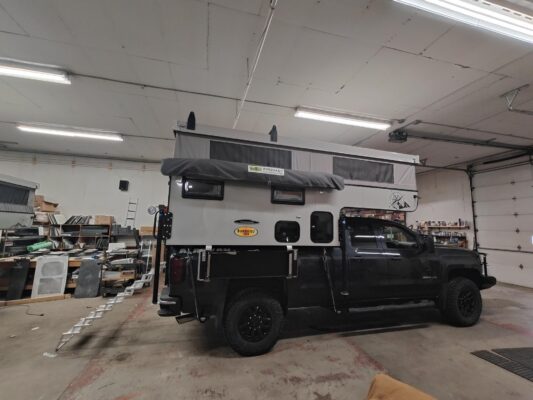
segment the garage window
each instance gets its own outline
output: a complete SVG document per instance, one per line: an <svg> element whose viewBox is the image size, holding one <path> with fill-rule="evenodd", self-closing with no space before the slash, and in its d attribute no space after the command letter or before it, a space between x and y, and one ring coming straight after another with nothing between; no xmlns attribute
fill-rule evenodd
<svg viewBox="0 0 533 400"><path fill-rule="evenodd" d="M298 222L292 221L278 221L275 226L275 237L276 241L284 243L293 243L298 241L300 236L300 227Z"/></svg>
<svg viewBox="0 0 533 400"><path fill-rule="evenodd" d="M322 212L318 211L311 214L311 240L315 243L330 243L333 239L333 215L329 212Z"/></svg>
<svg viewBox="0 0 533 400"><path fill-rule="evenodd" d="M388 183L394 183L394 169L393 164L357 159L338 157L333 157L333 173L346 179L353 180Z"/></svg>
<svg viewBox="0 0 533 400"><path fill-rule="evenodd" d="M182 197L185 198L201 199L214 200L222 200L224 193L224 184L223 182L192 179L184 178L182 184Z"/></svg>

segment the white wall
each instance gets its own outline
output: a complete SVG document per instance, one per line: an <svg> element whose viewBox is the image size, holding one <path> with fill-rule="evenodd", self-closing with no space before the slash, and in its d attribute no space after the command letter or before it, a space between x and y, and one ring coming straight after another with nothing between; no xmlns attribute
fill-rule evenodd
<svg viewBox="0 0 533 400"><path fill-rule="evenodd" d="M118 161L92 158L59 156L0 151L0 173L39 183L39 188L36 193L44 195L47 200L59 203L59 209L67 218L72 215L113 215L119 224L124 224L129 199L139 200L136 226L151 225L153 220L146 210L151 205L166 204L168 195L168 178L159 173L159 164ZM118 189L119 180L128 180L130 183L128 192L123 192Z"/></svg>
<svg viewBox="0 0 533 400"><path fill-rule="evenodd" d="M465 173L460 171L438 170L417 174L417 184L420 198L418 208L415 212L407 213L407 224L416 226L416 221L457 221L459 218L465 221L470 225L471 229L466 232L469 248L473 248L473 241L474 239L472 226L473 218L471 203L471 195L468 177Z"/></svg>

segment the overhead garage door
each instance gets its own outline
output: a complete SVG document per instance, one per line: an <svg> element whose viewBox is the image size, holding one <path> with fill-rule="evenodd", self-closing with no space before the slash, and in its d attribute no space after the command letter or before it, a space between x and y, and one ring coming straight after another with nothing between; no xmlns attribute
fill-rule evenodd
<svg viewBox="0 0 533 400"><path fill-rule="evenodd" d="M533 167L529 164L494 171L478 173L473 178L473 195L478 233L479 250L488 254L487 258L490 273L496 276L499 281L526 286L533 287Z"/></svg>

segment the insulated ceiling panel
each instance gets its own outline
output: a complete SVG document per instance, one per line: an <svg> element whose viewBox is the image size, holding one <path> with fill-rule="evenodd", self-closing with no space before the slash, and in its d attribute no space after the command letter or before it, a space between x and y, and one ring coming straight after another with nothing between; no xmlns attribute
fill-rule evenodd
<svg viewBox="0 0 533 400"><path fill-rule="evenodd" d="M3 7L0 6L0 23L1 29L3 32L19 34L22 35L26 33L24 31L16 22Z"/></svg>
<svg viewBox="0 0 533 400"><path fill-rule="evenodd" d="M436 40L422 55L440 60L447 61L468 68L473 68L489 72L505 64L509 60L513 60L522 57L531 52L531 44L519 41L493 33L477 29L473 27L461 24L457 24L447 33Z"/></svg>
<svg viewBox="0 0 533 400"><path fill-rule="evenodd" d="M383 47L378 54L357 74L353 80L347 83L339 96L344 98L363 96L371 101L389 102L393 101L404 105L421 108L435 102L467 84L486 75L484 72L463 68L449 63L437 61L419 56Z"/></svg>
<svg viewBox="0 0 533 400"><path fill-rule="evenodd" d="M21 134L9 124L0 124L0 139L20 143L11 147L15 150L50 151L132 158L159 159L167 154L163 139L172 139L171 126L194 110L200 123L231 128L269 7L267 0L240 1L154 0L39 0L0 0L0 56L63 66L75 74L87 74L94 78L73 76L72 85L60 87L40 82L0 78L0 120L10 123L18 121L46 122L115 130L129 136L118 146ZM512 143L528 143L532 117L506 112L501 93L533 81L533 50L530 46L455 23L388 0L349 1L345 0L280 0L238 128L267 133L273 124L278 125L280 135L304 139L308 138L401 151L420 151L421 156L445 163L484 153L463 145L465 155L454 147L446 154L426 141L409 141L403 145L390 145L387 133L296 119L293 115L294 108L301 105L331 109L391 119L421 120L490 130L527 138L508 137ZM530 108L531 93L524 90L516 104ZM446 131L442 133L485 138L491 136L464 131Z"/></svg>

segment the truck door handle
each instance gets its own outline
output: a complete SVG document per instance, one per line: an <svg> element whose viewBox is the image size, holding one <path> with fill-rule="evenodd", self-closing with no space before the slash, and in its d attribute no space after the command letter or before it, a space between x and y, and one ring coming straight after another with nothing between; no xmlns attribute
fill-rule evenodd
<svg viewBox="0 0 533 400"><path fill-rule="evenodd" d="M402 260L402 258L400 257L393 257L395 258L390 258L391 261L395 261L397 262Z"/></svg>

